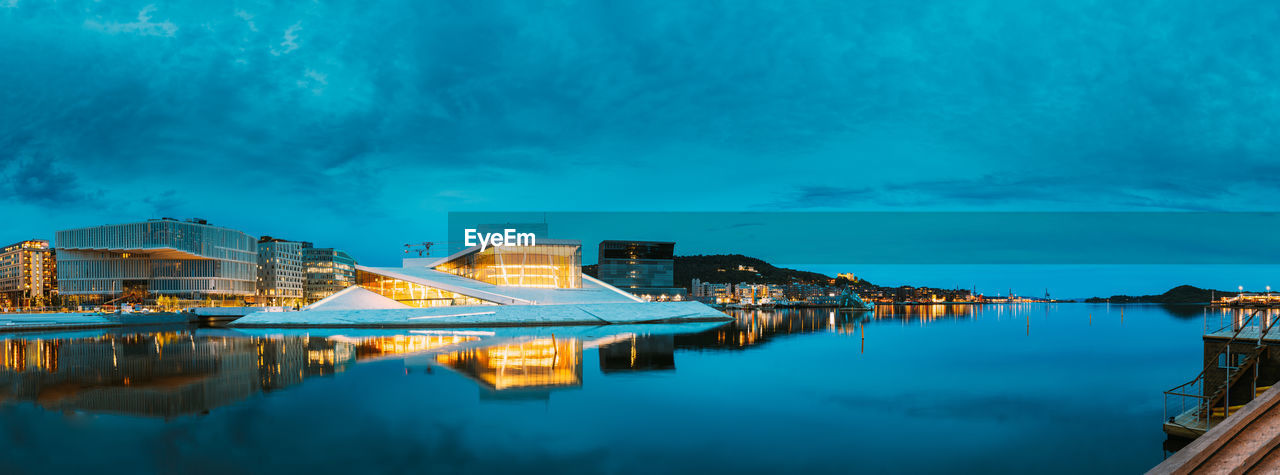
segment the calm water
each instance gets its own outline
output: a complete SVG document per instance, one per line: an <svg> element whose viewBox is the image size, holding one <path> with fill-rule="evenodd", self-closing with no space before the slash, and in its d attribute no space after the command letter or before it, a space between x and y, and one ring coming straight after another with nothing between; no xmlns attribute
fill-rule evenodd
<svg viewBox="0 0 1280 475"><path fill-rule="evenodd" d="M88 470L140 473L341 472L563 472L586 473L739 472L1141 472L1163 459L1162 390L1194 377L1201 365L1202 310L1141 306L1121 306L1064 304L1021 306L880 308L874 315L813 310L739 312L730 324L432 331L251 331L179 328L3 336L4 358L0 376L0 473L43 473Z"/></svg>

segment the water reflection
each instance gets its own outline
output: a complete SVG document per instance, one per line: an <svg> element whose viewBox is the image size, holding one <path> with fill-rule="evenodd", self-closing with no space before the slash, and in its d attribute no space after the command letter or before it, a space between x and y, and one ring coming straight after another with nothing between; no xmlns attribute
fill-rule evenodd
<svg viewBox="0 0 1280 475"><path fill-rule="evenodd" d="M938 304L934 305L887 305L877 306L874 311L855 311L831 309L728 310L735 319L713 332L678 337L675 342L678 348L701 349L705 348L740 349L765 343L778 336L819 332L833 332L864 337L866 325L893 322L925 325L936 322L966 320L982 316L989 312L997 319L1005 316L1021 318L1030 312L1043 311L1047 306L1040 304L1016 305L997 305Z"/></svg>
<svg viewBox="0 0 1280 475"><path fill-rule="evenodd" d="M650 371L675 371L677 349L747 349L786 335L822 332L843 334L865 340L870 325L892 323L927 325L942 321L967 320L990 311L998 318L1026 311L1011 306L994 309L964 305L885 306L868 313L818 309L782 309L774 311L734 311L735 320L728 323L468 330L417 330L391 334L381 331L330 333L301 331L248 333L222 329L191 329L157 332L112 332L69 337L13 336L0 341L0 405L28 402L50 410L91 412L168 418L205 412L263 393L295 387L310 378L340 374L358 362L391 357L403 359L406 373L433 373L437 367L466 377L478 385L481 399L547 399L552 391L583 387L584 350L597 350L599 370L605 376Z"/></svg>
<svg viewBox="0 0 1280 475"><path fill-rule="evenodd" d="M41 467L43 471L72 472L114 465L139 473L209 472L330 472L346 466L381 467L379 471L422 472L576 471L592 473L717 472L1020 473L1033 466L1055 473L1136 472L1158 464L1163 440L1161 391L1195 376L1208 363L1202 333L1220 325L1232 329L1235 315L1210 309L1194 319L1171 315L1158 306L1063 305L882 307L872 314L804 308L738 312L729 324L414 330L245 330L197 329L0 336L0 426L0 466ZM948 442L919 449L920 433ZM763 433L773 447L744 454L743 447L759 445ZM1062 452L1089 455L1061 459Z"/></svg>
<svg viewBox="0 0 1280 475"><path fill-rule="evenodd" d="M585 331L573 328L552 329L550 334L538 335L494 336L492 344L432 355L405 358L407 372L433 373L432 368L439 366L470 378L481 387L480 399L548 399L552 390L583 387L584 349L598 349L600 370L604 374L675 369L675 334L696 334L707 328L724 325L717 323L712 325L674 325L649 328L632 328L637 331L604 328Z"/></svg>
<svg viewBox="0 0 1280 475"><path fill-rule="evenodd" d="M93 336L66 338L16 337L0 341L4 350L0 368L0 403L31 402L49 410L94 412L166 418L199 413L248 398L253 394L296 386L308 378L340 373L358 360L439 348L477 339L466 335L403 335L354 338L342 337L315 338L307 335L262 337L240 335L229 332L193 330L150 333L107 333Z"/></svg>
<svg viewBox="0 0 1280 475"><path fill-rule="evenodd" d="M599 349L600 368L603 374L643 371L652 371L675 370L675 335L651 335L649 336L635 336L613 343L602 346Z"/></svg>
<svg viewBox="0 0 1280 475"><path fill-rule="evenodd" d="M582 341L575 339L538 338L524 343L499 345L438 355L434 358L437 363L472 378L486 387L495 391L512 390L541 390L551 388L582 386Z"/></svg>

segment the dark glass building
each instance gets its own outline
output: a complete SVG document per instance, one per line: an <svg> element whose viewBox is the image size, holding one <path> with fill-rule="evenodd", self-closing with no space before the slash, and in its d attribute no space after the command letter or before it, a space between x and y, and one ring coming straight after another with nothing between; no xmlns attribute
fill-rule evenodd
<svg viewBox="0 0 1280 475"><path fill-rule="evenodd" d="M645 300L684 300L686 295L685 288L674 287L674 242L638 241L624 241L606 240L599 244L598 270L599 280L631 293Z"/></svg>
<svg viewBox="0 0 1280 475"><path fill-rule="evenodd" d="M304 300L309 303L318 301L346 288L356 283L356 260L344 251L333 248L313 248L310 243L304 243L302 251L305 270Z"/></svg>

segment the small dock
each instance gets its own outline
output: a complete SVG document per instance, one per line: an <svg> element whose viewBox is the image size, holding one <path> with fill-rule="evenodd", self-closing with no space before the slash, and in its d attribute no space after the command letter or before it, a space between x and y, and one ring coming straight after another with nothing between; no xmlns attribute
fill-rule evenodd
<svg viewBox="0 0 1280 475"><path fill-rule="evenodd" d="M1217 328L1210 331L1206 314L1206 331L1203 335L1205 362L1203 370L1192 380L1164 392L1165 403L1163 430L1170 436L1193 440L1211 430L1245 407L1248 402L1258 399L1280 380L1280 332L1273 331L1273 327L1280 319L1280 315L1270 309L1239 310L1219 320Z"/></svg>

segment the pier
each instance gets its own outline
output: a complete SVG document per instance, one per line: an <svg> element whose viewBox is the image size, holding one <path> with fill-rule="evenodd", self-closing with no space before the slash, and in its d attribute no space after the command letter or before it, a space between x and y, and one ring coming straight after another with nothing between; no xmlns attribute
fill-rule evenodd
<svg viewBox="0 0 1280 475"><path fill-rule="evenodd" d="M1164 392L1164 431L1171 436L1189 439L1200 437L1266 391L1280 379L1280 350L1280 332L1271 331L1276 322L1280 320L1280 313L1269 309L1236 309L1210 330L1207 313L1204 337L1204 366L1202 371L1191 380Z"/></svg>
<svg viewBox="0 0 1280 475"><path fill-rule="evenodd" d="M18 314L0 314L0 333L10 332L72 330L121 327L125 326L148 325L184 324L191 322L190 315L166 312L156 313L108 314L78 313Z"/></svg>

